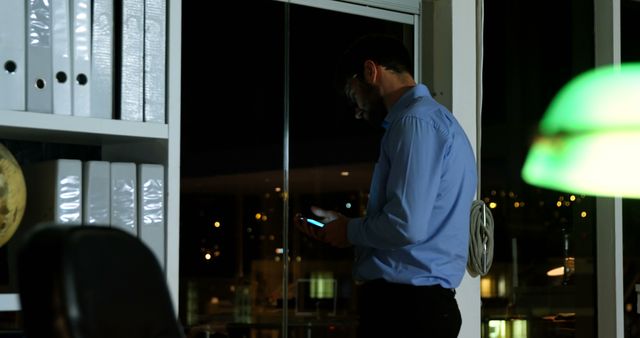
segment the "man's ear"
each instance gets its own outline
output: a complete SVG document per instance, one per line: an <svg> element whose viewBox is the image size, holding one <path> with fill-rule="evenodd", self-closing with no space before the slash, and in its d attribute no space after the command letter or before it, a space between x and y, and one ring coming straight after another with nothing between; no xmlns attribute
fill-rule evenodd
<svg viewBox="0 0 640 338"><path fill-rule="evenodd" d="M376 80L378 75L378 70L377 65L374 61L370 60L366 60L364 63L364 78L365 82L370 84L375 83Z"/></svg>

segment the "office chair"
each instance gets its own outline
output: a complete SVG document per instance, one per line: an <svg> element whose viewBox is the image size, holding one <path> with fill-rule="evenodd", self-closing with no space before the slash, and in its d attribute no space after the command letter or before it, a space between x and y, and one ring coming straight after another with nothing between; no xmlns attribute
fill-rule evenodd
<svg viewBox="0 0 640 338"><path fill-rule="evenodd" d="M33 338L184 338L184 333L174 311L164 274L153 254L139 239L123 231L114 228L91 226L70 226L49 225L38 227L27 236L21 246L17 257L18 289L23 317L24 336Z"/></svg>

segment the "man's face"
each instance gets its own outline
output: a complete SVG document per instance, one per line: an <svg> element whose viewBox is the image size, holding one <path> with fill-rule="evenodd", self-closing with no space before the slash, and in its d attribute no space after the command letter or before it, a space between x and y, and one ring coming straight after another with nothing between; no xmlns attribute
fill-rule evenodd
<svg viewBox="0 0 640 338"><path fill-rule="evenodd" d="M355 75L350 79L349 79L345 87L345 93L352 103L354 107L355 119L363 119L371 123L377 127L381 125L387 114L387 110L382 97L376 87L361 80Z"/></svg>

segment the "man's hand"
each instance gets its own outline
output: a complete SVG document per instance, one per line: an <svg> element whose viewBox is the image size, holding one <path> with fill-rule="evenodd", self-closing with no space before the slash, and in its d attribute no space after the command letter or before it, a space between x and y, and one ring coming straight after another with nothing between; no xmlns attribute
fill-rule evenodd
<svg viewBox="0 0 640 338"><path fill-rule="evenodd" d="M347 237L347 225L350 219L335 211L326 210L313 206L312 205L311 210L314 215L318 216L325 226L321 228L310 224L299 214L294 215L294 223L299 230L310 237L337 247L343 248L351 245Z"/></svg>

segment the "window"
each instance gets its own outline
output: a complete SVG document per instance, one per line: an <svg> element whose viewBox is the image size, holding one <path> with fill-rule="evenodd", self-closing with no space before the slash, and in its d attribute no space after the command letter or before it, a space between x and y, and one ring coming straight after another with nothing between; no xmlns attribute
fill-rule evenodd
<svg viewBox="0 0 640 338"><path fill-rule="evenodd" d="M224 332L232 336L250 335L277 336L285 320L292 337L331 331L332 336L355 337L355 293L351 274L352 250L326 247L305 237L294 228L290 219L296 212L309 214L311 205L338 210L346 215L357 216L364 212L371 174L377 155L381 130L356 119L332 81L335 62L351 41L366 33L388 33L402 38L413 48L413 26L383 19L385 10L368 10L379 14L376 18L344 13L331 9L264 1L248 4L221 2L215 11L199 11L196 4L183 3L183 51L181 241L180 318L191 331ZM237 31L225 24L230 16L236 16L243 27ZM289 249L288 276L283 275L286 245ZM212 53L202 52L202 44L207 44ZM284 198L288 186L288 203Z"/></svg>
<svg viewBox="0 0 640 338"><path fill-rule="evenodd" d="M481 279L483 337L520 337L524 338L561 337L592 337L596 336L595 239L595 197L535 188L524 183L519 175L523 162L541 116L558 89L575 75L594 66L592 4L557 3L552 10L537 3L525 2L507 5L485 2L484 52L481 166L481 197L491 209L495 223L495 247L493 264L489 274Z"/></svg>

